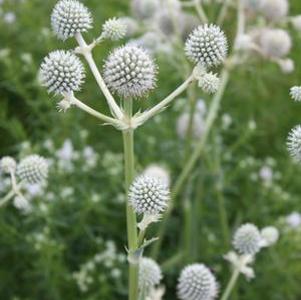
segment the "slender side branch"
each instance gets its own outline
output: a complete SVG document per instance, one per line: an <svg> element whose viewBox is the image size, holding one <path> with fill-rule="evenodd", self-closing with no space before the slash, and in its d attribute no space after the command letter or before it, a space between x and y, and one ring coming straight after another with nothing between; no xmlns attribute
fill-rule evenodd
<svg viewBox="0 0 301 300"><path fill-rule="evenodd" d="M229 297L236 283L239 276L240 272L239 268L235 268L233 272L229 282L221 298L221 300L227 300Z"/></svg>
<svg viewBox="0 0 301 300"><path fill-rule="evenodd" d="M228 11L229 6L231 2L231 0L225 0L221 9L219 15L217 19L217 23L220 27L222 25L224 21Z"/></svg>
<svg viewBox="0 0 301 300"><path fill-rule="evenodd" d="M0 200L0 207L4 206L10 199L11 201L11 198L15 195L15 191L12 189L7 195Z"/></svg>
<svg viewBox="0 0 301 300"><path fill-rule="evenodd" d="M208 23L208 18L206 14L200 1L201 0L194 0L194 6L200 19L202 22L203 23Z"/></svg>
<svg viewBox="0 0 301 300"><path fill-rule="evenodd" d="M117 119L121 120L125 117L121 109L116 102L114 98L107 87L97 67L92 55L91 51L93 48L93 44L90 45L92 46L87 45L87 44L80 33L78 33L75 37L79 45L79 50L76 51L80 53L85 57L85 58L90 67L91 70L98 84L106 99L112 113Z"/></svg>

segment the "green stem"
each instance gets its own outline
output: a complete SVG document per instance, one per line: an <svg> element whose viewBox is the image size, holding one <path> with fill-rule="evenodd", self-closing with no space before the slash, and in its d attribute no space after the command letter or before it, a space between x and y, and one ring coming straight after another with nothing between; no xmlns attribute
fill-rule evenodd
<svg viewBox="0 0 301 300"><path fill-rule="evenodd" d="M125 184L126 192L127 194L135 175L134 162L134 130L128 130L123 132L124 149L125 171ZM131 252L136 250L138 246L137 229L137 224L136 215L129 203L127 202L126 208L127 222L128 250ZM130 263L129 268L129 300L137 300L138 296L138 264ZM129 119L132 115L132 100L127 99L124 103L124 109L126 114Z"/></svg>
<svg viewBox="0 0 301 300"><path fill-rule="evenodd" d="M195 8L200 19L202 23L208 23L208 19L206 14L204 10L200 1L201 0L195 0L194 2Z"/></svg>
<svg viewBox="0 0 301 300"><path fill-rule="evenodd" d="M15 195L15 191L13 190L11 190L7 195L0 200L0 207L4 206L10 199L11 201L11 198Z"/></svg>
<svg viewBox="0 0 301 300"><path fill-rule="evenodd" d="M240 272L239 268L235 268L233 272L230 280L226 288L226 289L223 294L221 300L227 300L229 297L236 283L239 276Z"/></svg>
<svg viewBox="0 0 301 300"><path fill-rule="evenodd" d="M227 213L225 205L225 201L224 196L221 190L219 188L217 194L218 201L218 205L220 222L221 229L223 237L223 242L225 249L227 248L229 241L229 235L228 220Z"/></svg>

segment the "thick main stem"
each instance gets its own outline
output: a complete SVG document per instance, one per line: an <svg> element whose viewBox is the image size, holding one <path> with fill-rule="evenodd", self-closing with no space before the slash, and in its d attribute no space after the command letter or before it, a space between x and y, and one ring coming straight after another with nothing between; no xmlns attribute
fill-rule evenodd
<svg viewBox="0 0 301 300"><path fill-rule="evenodd" d="M135 175L134 162L134 131L131 129L123 132L124 150L125 172L125 184L126 194L128 198L128 192ZM127 200L126 207L127 225L128 249L130 253L134 252L138 248L137 227L136 215L132 208ZM134 263L130 261L129 268L129 300L138 300L138 271L139 265ZM132 114L132 100L125 100L124 107L127 118L131 118Z"/></svg>
<svg viewBox="0 0 301 300"><path fill-rule="evenodd" d="M230 280L222 296L221 300L227 300L229 297L236 283L239 276L240 272L239 268L235 268L233 272Z"/></svg>

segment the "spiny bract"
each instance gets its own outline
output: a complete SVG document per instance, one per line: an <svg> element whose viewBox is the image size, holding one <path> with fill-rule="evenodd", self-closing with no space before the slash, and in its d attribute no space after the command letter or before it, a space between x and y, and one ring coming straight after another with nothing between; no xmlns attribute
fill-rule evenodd
<svg viewBox="0 0 301 300"><path fill-rule="evenodd" d="M139 288L142 290L147 291L160 283L161 278L162 280L162 275L161 270L159 266L153 259L149 258L143 257L140 262L139 267Z"/></svg>
<svg viewBox="0 0 301 300"><path fill-rule="evenodd" d="M217 75L210 72L203 75L199 81L199 86L205 93L212 94L216 93L219 87L220 81L220 80Z"/></svg>
<svg viewBox="0 0 301 300"><path fill-rule="evenodd" d="M159 214L166 210L168 205L169 195L169 191L166 185L157 178L145 176L141 175L135 179L130 188L129 193L129 200L131 205L137 214L147 214L154 215Z"/></svg>
<svg viewBox="0 0 301 300"><path fill-rule="evenodd" d="M55 6L52 13L51 18L51 24L54 32L59 39L65 40L76 35L78 33L85 32L92 27L92 22L93 22L90 11L83 4L76 0L60 0Z"/></svg>
<svg viewBox="0 0 301 300"><path fill-rule="evenodd" d="M40 68L40 78L42 85L48 89L48 92L53 92L56 94L61 94L68 93L80 90L84 77L85 79L84 67L79 58L74 54L68 51L60 50L56 50L58 51L51 52L48 56L44 58Z"/></svg>
<svg viewBox="0 0 301 300"><path fill-rule="evenodd" d="M185 50L187 57L193 61L194 63L199 64L203 67L207 68L221 64L224 60L226 58L228 45L227 44L227 40L223 31L218 26L211 24L204 24L206 25L199 26L190 34L186 42L185 46Z"/></svg>
<svg viewBox="0 0 301 300"><path fill-rule="evenodd" d="M206 266L202 264L194 264L188 266L183 269L179 278L177 287L178 293L178 297L182 300L211 300L217 297L218 291L218 285L214 276L210 270Z"/></svg>
<svg viewBox="0 0 301 300"><path fill-rule="evenodd" d="M125 37L127 32L127 28L126 23L122 21L122 19L113 18L108 20L103 24L102 31L102 36L107 39L109 39L113 41L116 41L121 39Z"/></svg>
<svg viewBox="0 0 301 300"><path fill-rule="evenodd" d="M126 45L113 51L105 62L104 71L104 78L109 88L121 97L127 98L134 97L132 98L142 97L155 87L157 68L153 61L146 51L139 47Z"/></svg>

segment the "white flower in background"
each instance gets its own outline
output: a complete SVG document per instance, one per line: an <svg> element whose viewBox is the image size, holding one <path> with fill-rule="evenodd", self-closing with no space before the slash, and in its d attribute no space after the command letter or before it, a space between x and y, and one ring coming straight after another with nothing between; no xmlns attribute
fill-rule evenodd
<svg viewBox="0 0 301 300"><path fill-rule="evenodd" d="M228 129L231 125L233 121L232 117L228 114L226 113L222 115L222 126L224 130Z"/></svg>
<svg viewBox="0 0 301 300"><path fill-rule="evenodd" d="M295 69L295 64L293 60L289 58L285 58L287 59L278 59L277 62L281 70L284 74L288 74L292 73Z"/></svg>
<svg viewBox="0 0 301 300"><path fill-rule="evenodd" d="M149 296L145 298L147 299L144 300L163 300L163 297L165 293L165 287L163 286L158 286L160 287L151 289Z"/></svg>
<svg viewBox="0 0 301 300"><path fill-rule="evenodd" d="M196 28L189 36L186 42L185 46L185 50L187 57L195 63L200 65L205 68L207 68L221 64L226 58L228 45L227 40L224 33L218 26L211 24L206 24Z"/></svg>
<svg viewBox="0 0 301 300"><path fill-rule="evenodd" d="M260 233L258 229L255 225L248 223L239 227L234 234L233 243L234 248L242 255L254 255L258 252L260 251L261 245L260 246L261 241L261 237Z"/></svg>
<svg viewBox="0 0 301 300"><path fill-rule="evenodd" d="M158 0L132 0L132 2L131 6L133 14L139 19L147 19L152 17L157 11L160 7L160 1Z"/></svg>
<svg viewBox="0 0 301 300"><path fill-rule="evenodd" d="M210 72L208 73L204 74L199 80L198 84L201 89L206 93L208 94L212 94L216 93L218 89L220 84L220 80L217 75Z"/></svg>
<svg viewBox="0 0 301 300"><path fill-rule="evenodd" d="M3 21L8 24L12 24L15 23L16 19L16 16L14 12L8 12L4 14L3 17Z"/></svg>
<svg viewBox="0 0 301 300"><path fill-rule="evenodd" d="M46 57L44 59L41 65L39 77L42 85L47 88L49 93L53 92L56 94L61 94L79 91L85 77L85 73L83 64L77 56L71 52L62 50L58 50L53 52L52 52Z"/></svg>
<svg viewBox="0 0 301 300"><path fill-rule="evenodd" d="M71 140L70 139L66 139L63 144L61 148L57 150L56 155L59 159L64 160L73 160L74 158L74 151L75 153L74 147Z"/></svg>
<svg viewBox="0 0 301 300"><path fill-rule="evenodd" d="M290 19L292 24L295 30L300 31L301 33L301 15L296 15L298 16L292 17Z"/></svg>
<svg viewBox="0 0 301 300"><path fill-rule="evenodd" d="M120 17L119 20L124 24L126 28L126 32L125 36L127 37L131 37L139 31L139 26L138 22L134 19L130 17L128 17L124 16L126 17Z"/></svg>
<svg viewBox="0 0 301 300"><path fill-rule="evenodd" d="M263 0L243 0L244 7L249 10L256 11L258 11L260 8L262 1Z"/></svg>
<svg viewBox="0 0 301 300"><path fill-rule="evenodd" d="M26 214L30 213L32 210L32 206L28 200L21 196L16 196L13 201L13 205L19 210L23 213Z"/></svg>
<svg viewBox="0 0 301 300"><path fill-rule="evenodd" d="M301 214L298 212L293 212L286 217L286 222L291 228L295 229L300 227L301 225Z"/></svg>
<svg viewBox="0 0 301 300"><path fill-rule="evenodd" d="M170 175L168 171L163 167L159 165L155 164L151 164L143 171L142 175L159 179L164 185L169 186L170 186Z"/></svg>
<svg viewBox="0 0 301 300"><path fill-rule="evenodd" d="M179 278L177 287L178 297L182 300L212 300L216 298L218 294L218 284L215 277L209 269L205 265L201 264L193 264L185 267L182 271Z"/></svg>
<svg viewBox="0 0 301 300"><path fill-rule="evenodd" d="M268 247L273 245L278 242L279 236L279 232L277 228L273 226L270 226L263 228L261 231L262 242L261 243L262 247Z"/></svg>
<svg viewBox="0 0 301 300"><path fill-rule="evenodd" d="M154 62L145 50L134 46L124 46L114 50L107 59L104 68L104 78L110 89L121 97L126 98L134 97L135 98L144 96L155 87L157 68Z"/></svg>
<svg viewBox="0 0 301 300"><path fill-rule="evenodd" d="M289 5L288 0L261 0L261 4L259 7L260 11L268 20L273 21L280 21L285 17L286 17L288 13Z"/></svg>
<svg viewBox="0 0 301 300"><path fill-rule="evenodd" d="M290 95L293 100L297 102L300 102L301 100L301 86L295 86L291 88L290 91Z"/></svg>
<svg viewBox="0 0 301 300"><path fill-rule="evenodd" d="M34 184L26 184L24 187L27 193L29 197L27 197L26 196L27 200L30 196L30 198L38 197L43 195L45 190L45 184L42 184L36 183Z"/></svg>
<svg viewBox="0 0 301 300"><path fill-rule="evenodd" d="M51 18L51 24L54 32L59 39L65 40L76 35L78 33L86 32L88 29L92 28L92 22L93 22L91 14L87 7L86 7L80 2L76 0L60 0L55 6L52 13Z"/></svg>
<svg viewBox="0 0 301 300"><path fill-rule="evenodd" d="M207 109L206 103L204 99L198 99L196 105L196 109L197 113L199 113L203 118L206 115Z"/></svg>
<svg viewBox="0 0 301 300"><path fill-rule="evenodd" d="M102 31L102 37L110 40L115 41L119 40L125 37L127 32L127 28L125 22L124 23L121 19L113 18L108 20L103 24Z"/></svg>
<svg viewBox="0 0 301 300"><path fill-rule="evenodd" d="M0 161L0 170L5 174L9 174L13 172L15 172L17 164L16 163L15 159L9 156L4 156L6 157L2 157Z"/></svg>
<svg viewBox="0 0 301 300"><path fill-rule="evenodd" d="M176 130L178 135L181 139L185 139L187 137L189 126L190 121L190 117L189 113L184 112L178 117L176 126ZM192 126L192 137L196 139L201 137L204 131L205 127L205 121L203 116L197 112L193 115Z"/></svg>
<svg viewBox="0 0 301 300"><path fill-rule="evenodd" d="M240 34L235 41L235 48L238 50L249 50L251 48L252 44L252 37L250 35L246 34Z"/></svg>
<svg viewBox="0 0 301 300"><path fill-rule="evenodd" d="M91 146L85 146L85 148L83 150L82 155L85 161L85 163L84 167L89 170L90 169L96 167L98 159L98 155L95 151Z"/></svg>
<svg viewBox="0 0 301 300"><path fill-rule="evenodd" d="M301 126L299 125L298 125L292 129L289 134L287 140L287 147L291 157L297 161L301 161Z"/></svg>
<svg viewBox="0 0 301 300"><path fill-rule="evenodd" d="M267 166L262 166L260 170L259 171L259 176L262 180L264 184L269 185L272 183L273 179L273 171L271 167Z"/></svg>
<svg viewBox="0 0 301 300"><path fill-rule="evenodd" d="M153 259L145 257L143 257L140 262L139 265L139 289L146 292L146 294L148 294L152 288L159 284L162 278L162 273L160 267Z"/></svg>

